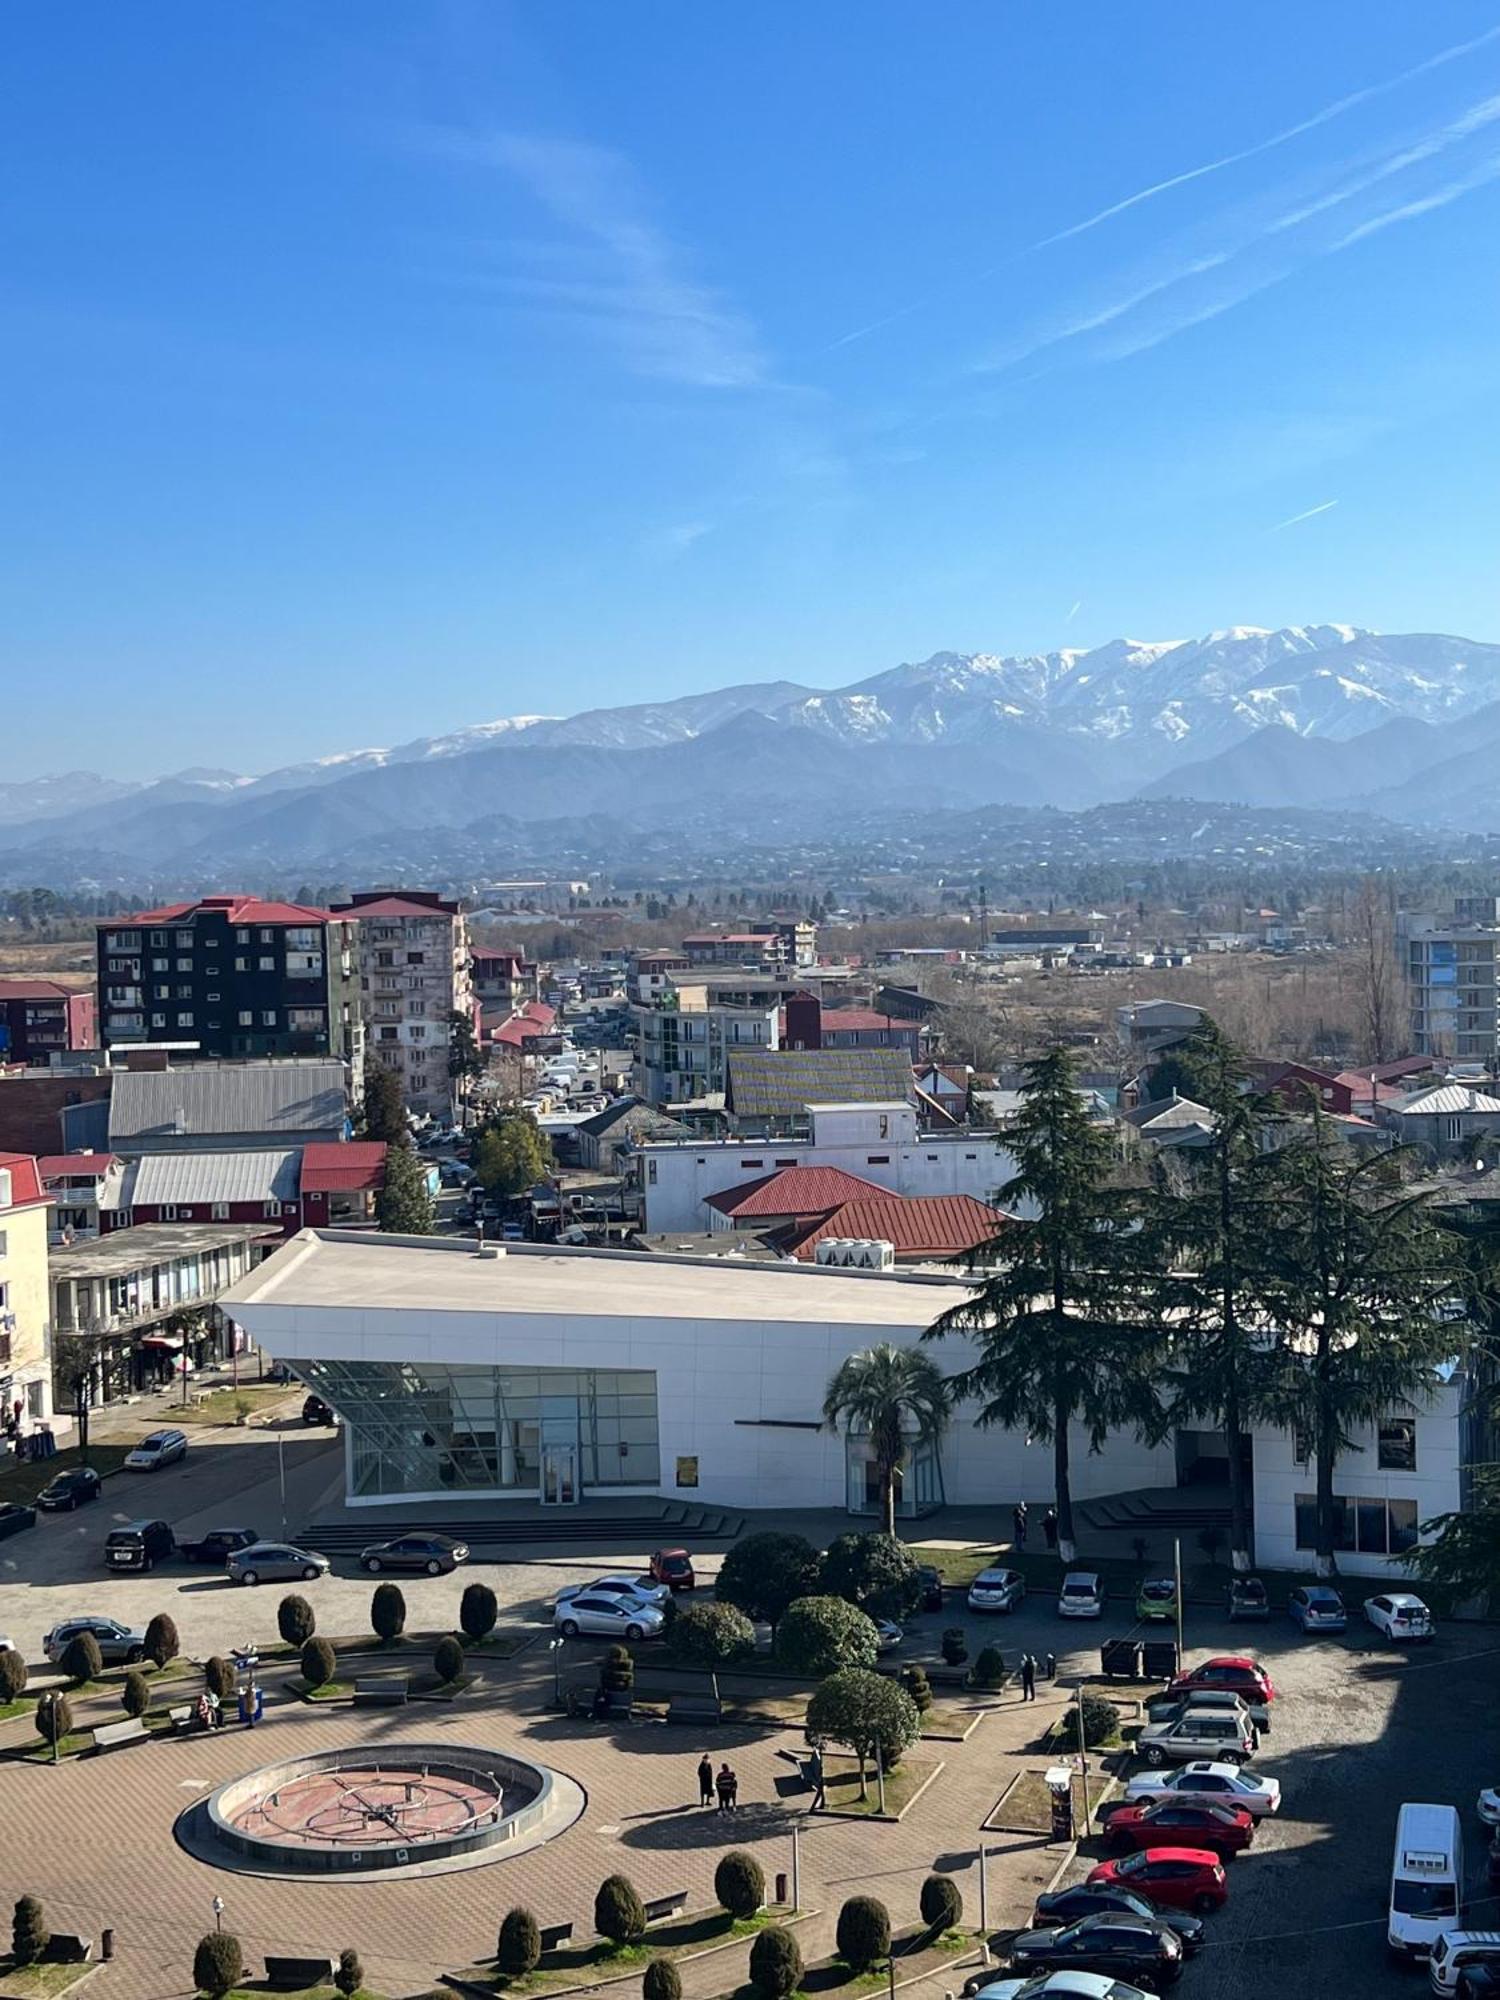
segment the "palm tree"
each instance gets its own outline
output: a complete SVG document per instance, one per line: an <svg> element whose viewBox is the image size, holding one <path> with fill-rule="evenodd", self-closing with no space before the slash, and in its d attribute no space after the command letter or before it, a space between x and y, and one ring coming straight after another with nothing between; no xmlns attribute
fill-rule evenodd
<svg viewBox="0 0 1500 2000"><path fill-rule="evenodd" d="M887 1343L847 1356L829 1382L823 1405L823 1421L830 1430L868 1435L872 1457L878 1473L885 1533L894 1537L897 1490L909 1448L937 1442L946 1427L949 1415L949 1385L935 1362L926 1354Z"/></svg>

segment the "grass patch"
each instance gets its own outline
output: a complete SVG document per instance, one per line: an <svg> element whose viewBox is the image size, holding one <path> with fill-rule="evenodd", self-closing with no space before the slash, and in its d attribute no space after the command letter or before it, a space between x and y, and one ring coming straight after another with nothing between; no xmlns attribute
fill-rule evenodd
<svg viewBox="0 0 1500 2000"><path fill-rule="evenodd" d="M650 1928L642 1940L621 1946L603 1940L546 1953L535 1971L516 1979L500 1973L491 1964L466 1970L461 1977L497 1992L518 1996L537 1995L574 1986L603 1984L644 1968L654 1957L686 1957L751 1937L768 1924L787 1921L787 1912L765 1909L750 1919L733 1919L722 1909L689 1914Z"/></svg>
<svg viewBox="0 0 1500 2000"><path fill-rule="evenodd" d="M341 2000L335 1987L330 1982L294 1989L283 1986L273 1986L260 1980L230 1989L225 2000L265 2000L265 1996L276 1994L279 2000ZM361 1987L353 2000L385 2000L383 1996L366 1987Z"/></svg>
<svg viewBox="0 0 1500 2000"><path fill-rule="evenodd" d="M829 1811L859 1816L879 1817L881 1813L880 1793L874 1770L867 1767L867 1798L861 1799L857 1761L825 1753L825 1778L826 1804ZM900 1813L938 1768L932 1760L907 1756L895 1770L886 1772L884 1784L886 1816L893 1816Z"/></svg>
<svg viewBox="0 0 1500 2000"><path fill-rule="evenodd" d="M1051 1832L1051 1792L1040 1769L1020 1772L984 1822L984 1830L1016 1831L1041 1835ZM1072 1782L1073 1819L1075 1834L1087 1835L1091 1831L1085 1815L1082 1776L1074 1775ZM1108 1788L1108 1780L1096 1773L1092 1775L1089 1798L1090 1806L1097 1806L1102 1792Z"/></svg>
<svg viewBox="0 0 1500 2000"><path fill-rule="evenodd" d="M410 1654L430 1660L438 1641L445 1636L456 1636L468 1659L501 1661L509 1658L529 1641L530 1633L497 1632L484 1642L471 1642L461 1633L434 1632L405 1633L393 1640L383 1640L371 1633L349 1636L330 1635L329 1640L337 1655ZM257 1648L261 1661L280 1661L300 1658L301 1648L278 1641Z"/></svg>
<svg viewBox="0 0 1500 2000"><path fill-rule="evenodd" d="M0 1722L11 1720L31 1712L35 1706L38 1697L34 1694L24 1694L14 1700L0 1704Z"/></svg>
<svg viewBox="0 0 1500 2000"><path fill-rule="evenodd" d="M41 1461L6 1461L0 1468L0 1500L28 1505L57 1473L83 1464L83 1457L76 1445L59 1450L49 1458ZM130 1442L90 1444L87 1461L101 1476L117 1470L133 1446ZM143 1420L142 1434L146 1434L146 1426Z"/></svg>
<svg viewBox="0 0 1500 2000"><path fill-rule="evenodd" d="M185 1407L176 1405L172 1419L179 1424L234 1426L242 1415L248 1421L270 1406L288 1401L296 1391L280 1386L258 1386L217 1388Z"/></svg>
<svg viewBox="0 0 1500 2000"><path fill-rule="evenodd" d="M64 1736L59 1747L62 1759L70 1757L92 1748L93 1738L91 1730L80 1730ZM25 1761L40 1762L54 1762L54 1746L39 1737L29 1744L21 1746L14 1754Z"/></svg>
<svg viewBox="0 0 1500 2000"><path fill-rule="evenodd" d="M894 1935L892 1962L896 1983L904 1983L940 1967L955 1954L973 1948L974 1938L956 1930L935 1938L923 1928L910 1928ZM793 2000L815 2000L815 1996L833 1994L852 1996L885 1990L891 1978L886 1961L856 1974L842 1959L830 1956L808 1965ZM735 1988L730 2000L762 2000L757 1988L747 1984Z"/></svg>
<svg viewBox="0 0 1500 2000"><path fill-rule="evenodd" d="M299 1676L290 1676L284 1684L285 1691L301 1701L312 1703L329 1702L353 1698L354 1682L335 1678L313 1689Z"/></svg>
<svg viewBox="0 0 1500 2000"><path fill-rule="evenodd" d="M48 2000L67 1991L93 1968L88 1964L44 1963L27 1967L14 1967L7 1961L0 1961L0 1995L5 2000Z"/></svg>
<svg viewBox="0 0 1500 2000"><path fill-rule="evenodd" d="M475 1676L464 1674L451 1681L441 1681L434 1672L411 1675L409 1686L409 1698L414 1699L439 1700L452 1700L474 1684Z"/></svg>

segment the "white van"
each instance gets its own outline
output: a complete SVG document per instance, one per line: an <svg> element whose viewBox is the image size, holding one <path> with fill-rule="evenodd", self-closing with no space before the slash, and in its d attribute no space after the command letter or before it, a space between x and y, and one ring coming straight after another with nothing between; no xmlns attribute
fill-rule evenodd
<svg viewBox="0 0 1500 2000"><path fill-rule="evenodd" d="M1465 1969L1477 1963L1500 1967L1500 1932L1453 1930L1439 1936L1434 1942L1428 1962L1430 1987L1434 1994L1450 1998L1457 1992L1459 1979Z"/></svg>
<svg viewBox="0 0 1500 2000"><path fill-rule="evenodd" d="M1462 1831L1458 1812L1452 1806L1409 1802L1399 1809L1394 1852L1388 1919L1388 1944L1392 1952L1403 1957L1427 1957L1437 1937L1462 1927L1463 1852Z"/></svg>

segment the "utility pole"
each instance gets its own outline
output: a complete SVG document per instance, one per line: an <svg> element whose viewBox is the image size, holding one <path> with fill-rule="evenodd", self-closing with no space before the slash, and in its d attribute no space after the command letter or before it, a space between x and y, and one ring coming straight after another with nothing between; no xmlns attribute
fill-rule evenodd
<svg viewBox="0 0 1500 2000"><path fill-rule="evenodd" d="M1086 1834L1091 1823L1091 1807L1089 1791L1088 1763L1083 1698L1084 1690L1081 1678L1075 1691L1077 1728L1079 1739L1080 1769L1083 1797L1083 1829Z"/></svg>
<svg viewBox="0 0 1500 2000"><path fill-rule="evenodd" d="M1180 1671L1185 1663L1184 1642L1184 1613L1181 1545L1180 1536L1175 1536L1174 1541L1174 1566L1175 1588L1176 1626L1178 1665Z"/></svg>

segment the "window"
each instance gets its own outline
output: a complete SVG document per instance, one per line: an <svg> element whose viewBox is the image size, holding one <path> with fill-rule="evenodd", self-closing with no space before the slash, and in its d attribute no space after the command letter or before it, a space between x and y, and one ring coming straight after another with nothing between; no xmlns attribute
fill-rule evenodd
<svg viewBox="0 0 1500 2000"><path fill-rule="evenodd" d="M1381 1556L1402 1554L1417 1544L1418 1536L1418 1512L1416 1500L1334 1496L1334 1552L1358 1552ZM1303 1550L1316 1546L1316 1496L1302 1493L1294 1498L1296 1546Z"/></svg>
<svg viewBox="0 0 1500 2000"><path fill-rule="evenodd" d="M179 1028L191 1028L194 1024L194 1017L192 1011L179 1011L176 1018L176 1023Z"/></svg>
<svg viewBox="0 0 1500 2000"><path fill-rule="evenodd" d="M194 933L190 930L180 930L175 933L175 944L180 949L192 950L194 941Z"/></svg>
<svg viewBox="0 0 1500 2000"><path fill-rule="evenodd" d="M269 1219L280 1219L282 1212L282 1203L278 1200L272 1199L266 1201L263 1205L263 1215Z"/></svg>
<svg viewBox="0 0 1500 2000"><path fill-rule="evenodd" d="M221 1201L211 1204L211 1219L217 1221L228 1220L230 1215L230 1204Z"/></svg>
<svg viewBox="0 0 1500 2000"><path fill-rule="evenodd" d="M268 928L262 928L258 934L258 942L263 945L275 943L275 934L273 930Z"/></svg>
<svg viewBox="0 0 1500 2000"><path fill-rule="evenodd" d="M192 984L178 984L175 990L175 997L179 1000L192 1000L194 996L194 990Z"/></svg>
<svg viewBox="0 0 1500 2000"><path fill-rule="evenodd" d="M238 1024L242 1027L248 1027L253 1025L253 1013L249 1010L241 1010L238 1015Z"/></svg>
<svg viewBox="0 0 1500 2000"><path fill-rule="evenodd" d="M151 1017L151 1025L153 1029L165 1029L168 1024L168 1016L164 1013L153 1013Z"/></svg>
<svg viewBox="0 0 1500 2000"><path fill-rule="evenodd" d="M273 1028L277 1025L277 1013L275 1009L262 1010L261 1019L262 1026Z"/></svg>
<svg viewBox="0 0 1500 2000"><path fill-rule="evenodd" d="M657 1184L658 1164L655 1159L648 1159L647 1164L647 1185L653 1185Z"/></svg>
<svg viewBox="0 0 1500 2000"><path fill-rule="evenodd" d="M420 951L413 951L407 953L407 964L419 966L425 964L425 953Z"/></svg>
<svg viewBox="0 0 1500 2000"><path fill-rule="evenodd" d="M250 942L250 933L248 929L239 928L235 932L235 939L236 943L246 944Z"/></svg>
<svg viewBox="0 0 1500 2000"><path fill-rule="evenodd" d="M258 958L258 970L262 972L275 971L275 960L273 955L263 955Z"/></svg>
<svg viewBox="0 0 1500 2000"><path fill-rule="evenodd" d="M1397 1471L1416 1471L1416 1449L1415 1420L1410 1418L1396 1418L1383 1421L1378 1428L1377 1462L1379 1469Z"/></svg>
<svg viewBox="0 0 1500 2000"><path fill-rule="evenodd" d="M1292 1452L1294 1463L1299 1466L1306 1466L1311 1463L1313 1455L1313 1435L1310 1427L1303 1424L1295 1424L1292 1429Z"/></svg>
<svg viewBox="0 0 1500 2000"><path fill-rule="evenodd" d="M169 943L169 937L166 931L153 930L150 934L149 942L153 948L165 948Z"/></svg>
<svg viewBox="0 0 1500 2000"><path fill-rule="evenodd" d="M247 972L249 968L249 962L247 957L243 956L237 956L234 961L234 965L236 972L241 973Z"/></svg>
<svg viewBox="0 0 1500 2000"><path fill-rule="evenodd" d="M217 991L209 991L206 996L208 1001L215 1003L220 1001L222 995Z"/></svg>
<svg viewBox="0 0 1500 2000"><path fill-rule="evenodd" d="M152 958L151 963L151 969L153 973L166 973L170 971L170 961L165 958Z"/></svg>
<svg viewBox="0 0 1500 2000"><path fill-rule="evenodd" d="M872 1155L867 1157L867 1165L884 1164L890 1164L890 1155Z"/></svg>

